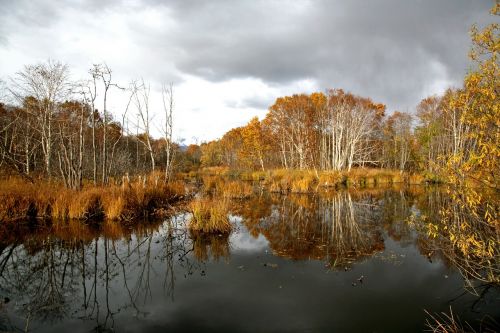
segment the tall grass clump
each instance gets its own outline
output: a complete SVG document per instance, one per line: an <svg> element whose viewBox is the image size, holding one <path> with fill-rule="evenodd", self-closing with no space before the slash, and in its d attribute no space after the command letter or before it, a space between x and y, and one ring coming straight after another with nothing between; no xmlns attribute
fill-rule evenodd
<svg viewBox="0 0 500 333"><path fill-rule="evenodd" d="M79 192L75 192L68 209L68 216L70 219L93 220L101 220L105 217L104 212L101 202L101 194L98 188L93 188L89 190L83 190Z"/></svg>
<svg viewBox="0 0 500 333"><path fill-rule="evenodd" d="M319 186L326 187L334 187L341 183L342 179L342 178L339 172L333 171L323 171L319 173L319 178L318 180Z"/></svg>
<svg viewBox="0 0 500 333"><path fill-rule="evenodd" d="M45 215L50 213L50 208L51 198L54 194L53 187L49 186L36 186L36 185L17 178L9 178L11 179L2 180L0 188L0 221L12 221L29 218L30 219L47 216Z"/></svg>
<svg viewBox="0 0 500 333"><path fill-rule="evenodd" d="M190 230L197 232L210 233L221 233L223 234L231 232L232 226L228 217L229 210L227 200L196 199L190 203L189 208L192 214L191 220L188 226Z"/></svg>
<svg viewBox="0 0 500 333"><path fill-rule="evenodd" d="M223 184L221 190L224 198L230 198L241 199L249 197L253 194L253 186L247 182L237 181L231 181Z"/></svg>
<svg viewBox="0 0 500 333"><path fill-rule="evenodd" d="M309 193L313 191L314 190L314 186L316 182L316 178L311 174L304 174L301 178L295 179L292 182L291 188L291 192L296 193Z"/></svg>
<svg viewBox="0 0 500 333"><path fill-rule="evenodd" d="M170 183L146 184L138 182L124 186L120 188L108 188L103 191L102 198L106 218L112 220L121 220L130 221L139 218L162 217L166 215L166 209L185 196L185 188L182 181L175 181Z"/></svg>
<svg viewBox="0 0 500 333"><path fill-rule="evenodd" d="M212 193L216 191L219 186L220 188L220 183L222 180L221 178L216 176L210 175L206 176L202 176L203 187L203 191L206 193Z"/></svg>

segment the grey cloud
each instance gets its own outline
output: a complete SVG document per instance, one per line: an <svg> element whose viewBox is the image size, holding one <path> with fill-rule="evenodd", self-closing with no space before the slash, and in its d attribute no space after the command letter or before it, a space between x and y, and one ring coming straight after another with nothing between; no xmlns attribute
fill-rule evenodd
<svg viewBox="0 0 500 333"><path fill-rule="evenodd" d="M223 0L205 1L183 0L162 1L158 0L128 1L69 1L55 3L47 0L33 2L5 0L0 9L0 42L6 43L15 26L32 25L46 26L63 17L66 9L76 7L83 12L101 15L103 11L116 13L136 8L152 8L174 22L163 30L156 30L144 22L130 21L130 43L146 51L147 59L135 59L141 64L131 64L131 72L139 70L159 81L179 81L182 74L192 75L216 82L237 78L257 78L274 87L305 79L315 80L321 88L343 88L388 104L392 108L408 109L417 103L423 91L435 81L444 79L459 84L468 67L469 29L472 23L484 24L493 20L487 13L494 2L490 0L428 0L332 1L328 0L272 1L245 1ZM263 108L268 101L246 101L234 104ZM436 73L435 64L443 68L443 73Z"/></svg>
<svg viewBox="0 0 500 333"><path fill-rule="evenodd" d="M35 4L29 1L23 0L15 1L3 0L0 4L0 43L7 46L9 42L9 35L17 30L20 24L27 26L44 27L49 25L59 18L59 11L50 1L40 0Z"/></svg>
<svg viewBox="0 0 500 333"><path fill-rule="evenodd" d="M220 1L197 7L188 2L174 6L179 22L178 33L174 38L174 43L186 52L174 61L180 70L215 82L237 77L255 77L271 83L285 83L306 78L316 79L322 87L342 87L357 93L367 95L398 108L408 108L415 104L424 89L437 79L446 79L459 84L468 66L467 52L469 47L468 31L472 23L484 24L491 20L488 14L492 1L401 1L397 0L377 1L325 1L303 1L304 8L296 12L287 8L288 2L280 2L281 6L267 6L268 2L259 2L255 4ZM443 65L445 77L437 77L432 68L433 63Z"/></svg>
<svg viewBox="0 0 500 333"><path fill-rule="evenodd" d="M264 109L264 110L270 107L278 96L270 97L272 96L263 96L253 95L255 96L248 97L240 101L239 100L238 106L241 107L245 108Z"/></svg>

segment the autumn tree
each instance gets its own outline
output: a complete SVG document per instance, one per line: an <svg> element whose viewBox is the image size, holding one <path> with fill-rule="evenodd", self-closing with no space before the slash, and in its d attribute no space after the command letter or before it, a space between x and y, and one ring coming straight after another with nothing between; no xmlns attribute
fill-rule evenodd
<svg viewBox="0 0 500 333"><path fill-rule="evenodd" d="M268 145L260 122L257 117L253 117L247 125L243 127L241 133L243 141L243 146L241 151L241 155L243 159L247 160L248 165L252 167L256 164L258 164L263 172L265 170L264 163L264 157L268 149Z"/></svg>
<svg viewBox="0 0 500 333"><path fill-rule="evenodd" d="M412 117L410 114L397 111L390 116L386 120L384 128L385 141L384 149L385 161L385 165L391 168L399 169L402 172L406 170L407 164L411 156L413 143L412 124Z"/></svg>
<svg viewBox="0 0 500 333"><path fill-rule="evenodd" d="M34 65L27 65L11 79L11 86L10 90L17 100L21 102L27 97L33 97L36 104L31 108L23 109L37 120L31 124L32 129L40 133L42 151L44 156L45 172L50 177L51 172L54 138L54 119L58 110L58 105L67 98L71 90L69 79L69 71L67 66L61 63L50 60L45 63L41 63Z"/></svg>
<svg viewBox="0 0 500 333"><path fill-rule="evenodd" d="M207 143L202 143L200 147L201 153L201 166L205 167L220 166L222 165L222 149L221 145L219 141L212 141Z"/></svg>
<svg viewBox="0 0 500 333"><path fill-rule="evenodd" d="M223 137L219 140L219 147L221 156L221 163L225 166L235 169L242 168L242 162L240 158L242 155L243 144L242 127L238 127L232 129L225 133Z"/></svg>
<svg viewBox="0 0 500 333"><path fill-rule="evenodd" d="M429 223L429 234L435 237L443 237L451 244L454 250L449 257L463 273L467 281L470 277L491 283L500 283L500 269L498 201L500 164L500 86L499 81L500 75L498 53L500 49L500 26L496 22L481 30L474 26L471 31L472 47L470 55L475 67L467 74L464 80L463 88L450 94L444 105L444 112L452 119L452 147L450 154L442 156L447 164L440 170L452 187L448 190L453 204L442 209L440 223ZM496 3L492 11L493 15L500 15L500 4Z"/></svg>
<svg viewBox="0 0 500 333"><path fill-rule="evenodd" d="M350 170L356 164L361 164L366 162L371 147L365 143L371 141L378 124L384 115L385 109L385 105L373 103L370 99L361 97L346 93L342 90L331 90L328 96L326 116L327 131L324 132L327 136L327 142L326 146L329 153L329 162L327 166L334 170L341 170L345 169Z"/></svg>
<svg viewBox="0 0 500 333"><path fill-rule="evenodd" d="M265 120L266 126L277 144L283 168L291 168L304 169L313 167L317 157L318 132L317 128L318 112L317 108L318 104L315 104L309 95L303 94L283 97L278 98L270 108Z"/></svg>

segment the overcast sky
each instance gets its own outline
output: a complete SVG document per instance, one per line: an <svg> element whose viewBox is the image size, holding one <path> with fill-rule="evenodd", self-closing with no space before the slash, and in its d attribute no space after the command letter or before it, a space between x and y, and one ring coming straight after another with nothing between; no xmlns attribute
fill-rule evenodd
<svg viewBox="0 0 500 333"><path fill-rule="evenodd" d="M217 138L230 128L244 124L256 114L261 119L277 97L295 93L321 91L330 88L341 88L386 104L390 113L395 109L412 111L423 97L440 92L450 86L459 86L469 66L467 55L470 44L468 31L473 22L483 26L495 19L488 14L494 0L317 0L247 0L198 0L132 0L126 1L104 0L35 0L0 0L0 78L6 80L25 65L53 59L68 64L74 79L84 78L92 63L106 62L113 71L115 81L125 86L131 79L141 77L150 82L154 97L152 102L158 112L158 93L162 82L173 82L176 106L175 117L176 137L191 142ZM111 107L117 116L123 112L122 93L115 90ZM157 114L154 121L161 124L161 115Z"/></svg>

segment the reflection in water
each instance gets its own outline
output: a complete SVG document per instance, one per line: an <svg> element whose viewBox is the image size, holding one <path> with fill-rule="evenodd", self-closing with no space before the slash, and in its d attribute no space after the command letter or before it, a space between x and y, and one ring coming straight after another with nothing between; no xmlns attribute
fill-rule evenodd
<svg viewBox="0 0 500 333"><path fill-rule="evenodd" d="M333 266L343 267L364 257L385 249L378 225L381 215L379 207L375 205L371 196L359 196L355 201L350 192L330 192L317 196L301 195L279 196L271 195L268 199L251 202L250 206L257 209L246 210L241 208L240 213L244 218L244 223L254 235L260 233L264 234L275 254L292 259L325 259ZM255 212L261 212L263 216L256 216ZM252 214L246 216L246 211Z"/></svg>
<svg viewBox="0 0 500 333"><path fill-rule="evenodd" d="M124 310L132 311L135 317L144 317L148 315L140 309L140 305L148 302L157 291L151 289L152 274L159 268L159 260L165 271L163 288L166 294L173 299L175 279L174 267L183 269L186 275L190 275L201 266L188 257L188 253L196 247L184 227L184 217L171 218L166 224L147 224L133 230L114 224L106 224L99 230L72 221L68 226L58 226L28 234L25 232L23 238L0 246L0 294L9 295L10 299L16 300L16 310L24 315L24 329L31 327L29 321L55 323L69 316L94 321L94 329L100 330L114 327L114 315ZM174 266L174 260L178 260L182 264ZM120 298L115 295L116 290L120 290ZM0 323L0 328L6 323Z"/></svg>
<svg viewBox="0 0 500 333"><path fill-rule="evenodd" d="M230 254L229 243L229 234L226 233L222 234L207 234L190 231L190 236L193 242L193 249L194 257L199 261L204 262L210 260L210 253L214 261L221 259L228 259Z"/></svg>
<svg viewBox="0 0 500 333"><path fill-rule="evenodd" d="M500 281L500 228L498 222L498 208L493 207L498 201L498 193L489 193L485 191L481 194L483 201L472 202L465 204L455 199L462 194L453 189L445 191L429 191L426 195L421 197L418 204L419 210L419 216L414 219L421 234L430 235L432 237L421 237L428 245L429 253L438 252L443 259L459 269L467 285L468 290L475 293L479 292L475 287L479 284L498 285ZM487 223L483 218L486 208L494 213L490 214L491 222Z"/></svg>
<svg viewBox="0 0 500 333"><path fill-rule="evenodd" d="M414 215L425 215L427 219L438 218L439 210L451 203L441 191L417 189L372 190L357 192L324 192L313 195L288 195L263 194L243 201L235 200L232 207L233 221L237 221L237 237L225 235L204 235L187 231L185 224L190 216L182 214L161 223L145 223L132 228L109 222L98 228L73 222L32 230L29 225L1 226L0 233L0 296L11 302L0 306L0 330L10 331L31 329L52 331L51 326L62 325L62 332L75 325L83 325L82 331L117 329L134 317L143 324L156 319L164 324L178 318L186 318L191 306L210 313L213 304L197 300L205 294L213 302L222 306L218 299L227 294L221 286L248 279L251 288L239 288L236 293L229 292L228 309L234 312L237 306L229 305L250 299L267 288L267 281L285 265L293 272L279 277L280 289L285 278L298 274L297 259L304 263L322 260L328 268L341 272L348 267L355 270L357 266L384 268L379 287L385 286L387 275L406 274L405 288L421 288L415 291L424 293L436 283L442 284L442 277L436 282L419 283L412 264L407 267L382 266L373 255L382 252L391 255L395 244L409 253L415 252L423 255L426 266L417 258L409 259L421 270L436 271L435 263L449 265L449 244L439 239L428 239L426 229L407 222ZM261 254L268 249L282 261L263 272L254 269L252 275L234 275L251 269L255 262L262 268ZM325 273L314 266L308 266L308 276L312 278ZM244 323L225 319L223 327L242 328ZM163 315L153 316L157 307L175 314L170 320ZM326 314L319 321L335 326L335 319ZM307 318L321 315L305 308L300 312ZM297 304L306 303L311 294L297 295ZM314 282L305 279L298 290L314 286ZM266 313L274 313L273 306L259 303ZM286 294L271 295L286 304ZM383 304L377 298L377 289L372 289L373 302ZM347 294L357 305L360 294ZM449 305L440 303L433 308L446 310ZM323 291L310 289L319 300ZM267 330L256 321L254 330ZM199 317L201 323L213 323L207 318ZM227 271L233 261L238 269ZM418 310L432 305L418 303ZM287 330L296 330L294 326L282 326ZM400 324L414 321L411 316ZM167 324L176 329L185 327ZM179 300L179 285L183 294ZM350 290L336 290L341 294ZM352 289L350 279L346 285ZM350 326L337 326L347 330Z"/></svg>

